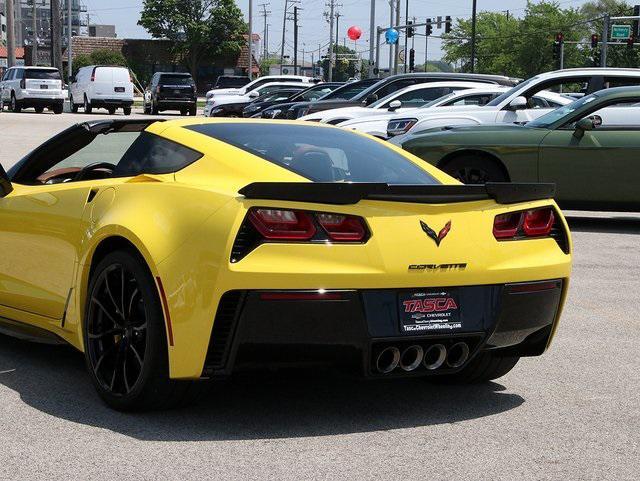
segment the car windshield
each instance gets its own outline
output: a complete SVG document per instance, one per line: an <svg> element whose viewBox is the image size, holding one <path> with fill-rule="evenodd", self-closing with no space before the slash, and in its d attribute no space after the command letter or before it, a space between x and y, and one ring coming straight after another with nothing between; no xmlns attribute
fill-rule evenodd
<svg viewBox="0 0 640 481"><path fill-rule="evenodd" d="M508 98L513 95L514 92L526 90L526 87L538 79L538 77L532 77L500 95L485 105L488 107L494 107L499 105Z"/></svg>
<svg viewBox="0 0 640 481"><path fill-rule="evenodd" d="M536 128L548 128L550 125L567 116L586 105L596 100L600 96L596 93L582 98L576 101L552 111L532 121L525 124L527 127Z"/></svg>
<svg viewBox="0 0 640 481"><path fill-rule="evenodd" d="M25 69L25 79L52 80L61 80L60 74L58 70L48 69Z"/></svg>
<svg viewBox="0 0 640 481"><path fill-rule="evenodd" d="M182 85L190 85L194 83L190 75L162 75L161 78L161 84Z"/></svg>
<svg viewBox="0 0 640 481"><path fill-rule="evenodd" d="M390 100L395 97L398 97L401 93L403 91L394 91L386 96L374 102L367 106L367 108L376 108L382 105L386 102Z"/></svg>
<svg viewBox="0 0 640 481"><path fill-rule="evenodd" d="M250 123L235 124L217 123L191 125L186 128L235 146L316 182L372 182L394 184L438 184L439 182L428 173L403 155L379 142L342 129L302 125Z"/></svg>
<svg viewBox="0 0 640 481"><path fill-rule="evenodd" d="M328 95L337 88L334 86L324 86L320 84L297 94L297 95L291 98L291 100L302 101L312 101L321 99Z"/></svg>
<svg viewBox="0 0 640 481"><path fill-rule="evenodd" d="M455 92L453 92L448 94L430 101L419 107L420 108L428 108L432 106L440 103L457 96L458 94Z"/></svg>
<svg viewBox="0 0 640 481"><path fill-rule="evenodd" d="M353 98L365 90L379 81L379 79L368 79L347 84L322 97L322 100L349 100Z"/></svg>

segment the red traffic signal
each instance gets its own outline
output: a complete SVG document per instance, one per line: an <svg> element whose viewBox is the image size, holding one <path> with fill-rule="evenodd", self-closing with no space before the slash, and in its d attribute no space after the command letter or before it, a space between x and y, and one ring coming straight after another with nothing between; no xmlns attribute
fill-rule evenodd
<svg viewBox="0 0 640 481"><path fill-rule="evenodd" d="M599 40L599 36L597 34L593 34L592 36L591 34L591 46L592 48L596 48L598 44Z"/></svg>
<svg viewBox="0 0 640 481"><path fill-rule="evenodd" d="M627 40L627 47L629 48L633 48L635 40L634 36L632 34Z"/></svg>

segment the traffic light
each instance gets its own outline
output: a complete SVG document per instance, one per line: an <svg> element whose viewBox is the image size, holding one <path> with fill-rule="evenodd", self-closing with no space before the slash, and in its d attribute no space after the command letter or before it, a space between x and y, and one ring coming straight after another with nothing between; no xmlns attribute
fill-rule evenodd
<svg viewBox="0 0 640 481"><path fill-rule="evenodd" d="M429 18L426 21L427 25L426 26L426 36L430 36L431 35L433 31L431 22L433 21Z"/></svg>
<svg viewBox="0 0 640 481"><path fill-rule="evenodd" d="M597 34L593 34L592 36L591 34L591 45L592 49L593 49L597 48L599 41L599 37Z"/></svg>
<svg viewBox="0 0 640 481"><path fill-rule="evenodd" d="M627 47L629 48L633 48L634 46L635 38L633 34L628 38L627 43Z"/></svg>
<svg viewBox="0 0 640 481"><path fill-rule="evenodd" d="M413 72L415 67L415 51L412 47L409 52L409 67L411 72Z"/></svg>
<svg viewBox="0 0 640 481"><path fill-rule="evenodd" d="M414 27L408 26L406 36L407 34L407 38L410 38L414 36L415 32L415 31ZM412 21L408 21L407 24L408 25L412 25L413 23Z"/></svg>
<svg viewBox="0 0 640 481"><path fill-rule="evenodd" d="M451 31L452 26L451 28L452 21L451 16L446 16L445 19L445 33L450 33Z"/></svg>

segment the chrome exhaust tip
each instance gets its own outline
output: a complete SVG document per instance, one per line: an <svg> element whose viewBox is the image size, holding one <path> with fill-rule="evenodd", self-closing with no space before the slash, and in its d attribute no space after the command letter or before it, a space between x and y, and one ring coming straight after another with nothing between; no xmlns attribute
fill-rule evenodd
<svg viewBox="0 0 640 481"><path fill-rule="evenodd" d="M379 372L385 374L390 372L394 370L398 365L400 361L400 352L398 348L393 346L389 346L381 351L378 355L376 359L376 367Z"/></svg>
<svg viewBox="0 0 640 481"><path fill-rule="evenodd" d="M447 352L445 346L442 344L435 344L428 347L424 353L423 360L423 364L426 369L431 370L435 370L444 364L447 356Z"/></svg>
<svg viewBox="0 0 640 481"><path fill-rule="evenodd" d="M448 353L446 361L448 366L452 368L457 368L461 366L465 363L469 356L469 346L464 342L458 342L451 346Z"/></svg>
<svg viewBox="0 0 640 481"><path fill-rule="evenodd" d="M409 372L414 370L419 367L422 362L424 356L424 352L422 347L418 345L411 345L404 350L401 354L399 364L400 368L405 371Z"/></svg>

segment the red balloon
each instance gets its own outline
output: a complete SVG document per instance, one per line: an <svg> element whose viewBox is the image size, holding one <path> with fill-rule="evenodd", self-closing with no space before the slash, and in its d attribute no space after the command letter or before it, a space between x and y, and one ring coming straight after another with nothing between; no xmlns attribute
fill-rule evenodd
<svg viewBox="0 0 640 481"><path fill-rule="evenodd" d="M362 35L362 31L359 27L355 26L353 26L349 28L347 33L349 38L354 41L358 40L361 36Z"/></svg>

